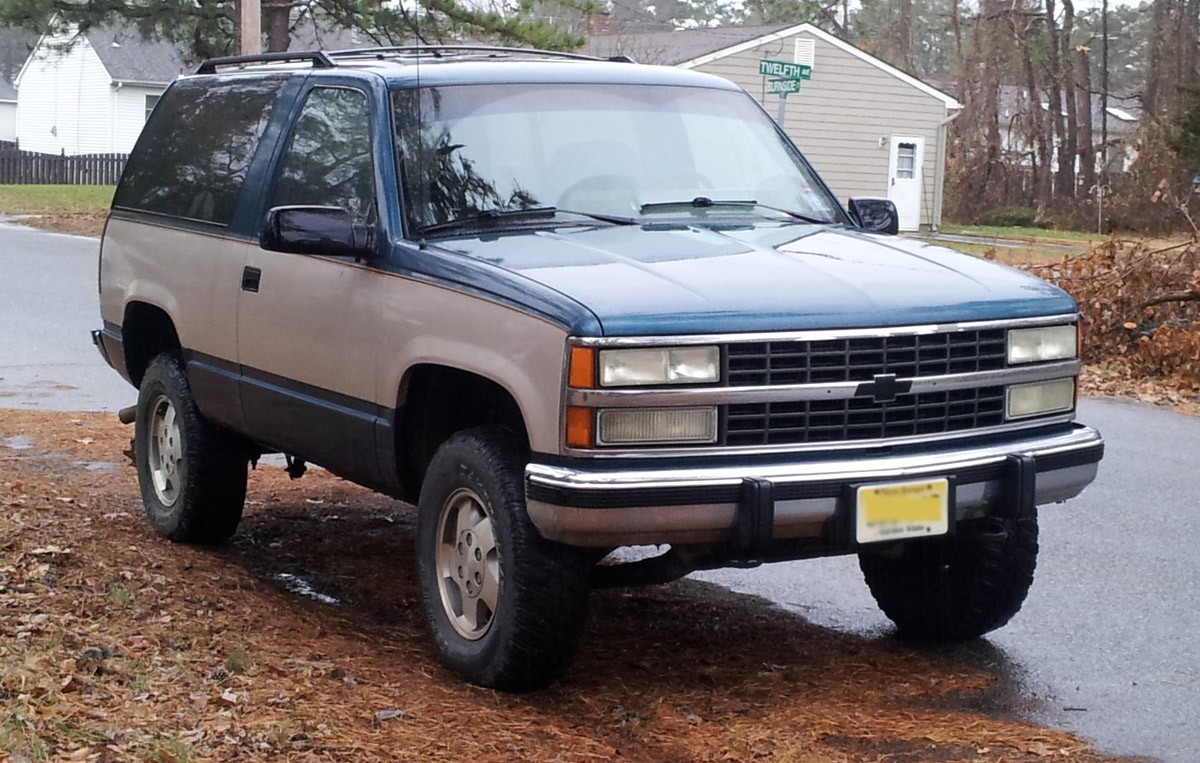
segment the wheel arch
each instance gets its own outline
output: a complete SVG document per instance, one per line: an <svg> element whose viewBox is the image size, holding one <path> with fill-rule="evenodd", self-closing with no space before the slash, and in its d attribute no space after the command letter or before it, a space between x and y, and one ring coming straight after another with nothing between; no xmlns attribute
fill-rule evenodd
<svg viewBox="0 0 1200 763"><path fill-rule="evenodd" d="M162 353L183 349L175 323L164 307L141 300L130 300L125 307L122 322L122 339L127 373L134 386L139 386L147 368L154 357Z"/></svg>
<svg viewBox="0 0 1200 763"><path fill-rule="evenodd" d="M530 436L526 417L515 394L503 383L478 373L452 365L433 362L424 362L412 365L404 374L397 392L395 442L397 466L401 480L414 495L419 493L426 469L438 447L457 432L480 426L500 426L513 432L527 450L530 444Z"/></svg>

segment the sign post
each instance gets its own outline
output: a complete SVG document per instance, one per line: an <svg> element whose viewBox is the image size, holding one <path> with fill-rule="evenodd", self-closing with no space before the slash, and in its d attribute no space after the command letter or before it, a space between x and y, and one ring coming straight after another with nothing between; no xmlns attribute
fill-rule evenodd
<svg viewBox="0 0 1200 763"><path fill-rule="evenodd" d="M800 92L801 84L803 80L811 79L812 71L812 66L790 62L764 59L760 61L760 75L770 78L770 92L779 94L779 109L777 119L778 124L783 128L786 110L787 94Z"/></svg>

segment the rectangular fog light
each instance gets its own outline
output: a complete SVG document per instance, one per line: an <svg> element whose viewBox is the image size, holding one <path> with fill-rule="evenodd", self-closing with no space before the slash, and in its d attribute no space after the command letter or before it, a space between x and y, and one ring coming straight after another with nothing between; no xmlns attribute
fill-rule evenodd
<svg viewBox="0 0 1200 763"><path fill-rule="evenodd" d="M597 442L602 445L656 444L699 444L715 442L717 431L717 416L715 407L698 408L640 408L600 410L598 417Z"/></svg>
<svg viewBox="0 0 1200 763"><path fill-rule="evenodd" d="M1035 383L1010 386L1007 391L1006 418L1010 420L1071 410L1074 406L1075 384L1072 378Z"/></svg>

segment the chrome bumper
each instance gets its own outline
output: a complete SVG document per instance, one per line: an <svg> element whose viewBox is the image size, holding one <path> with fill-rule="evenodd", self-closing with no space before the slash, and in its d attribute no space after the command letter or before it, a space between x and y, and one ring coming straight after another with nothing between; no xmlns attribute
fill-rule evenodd
<svg viewBox="0 0 1200 763"><path fill-rule="evenodd" d="M527 507L531 520L545 538L572 545L594 547L670 543L711 543L729 534L737 523L745 483L770 484L774 539L820 538L824 526L835 516L849 488L862 483L945 476L954 479L957 520L969 519L1001 511L1011 492L1006 465L1012 456L1028 457L1035 475L1033 502L1037 505L1060 502L1076 496L1094 480L1105 446L1098 430L1076 424L1070 430L1049 435L1033 435L980 446L957 445L917 454L829 458L782 464L621 469L606 461L580 468L531 463L526 470Z"/></svg>

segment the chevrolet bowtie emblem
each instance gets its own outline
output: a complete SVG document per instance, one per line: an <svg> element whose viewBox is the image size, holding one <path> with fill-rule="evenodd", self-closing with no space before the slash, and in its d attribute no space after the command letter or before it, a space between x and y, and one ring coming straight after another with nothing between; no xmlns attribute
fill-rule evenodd
<svg viewBox="0 0 1200 763"><path fill-rule="evenodd" d="M876 374L871 382L860 383L855 392L855 397L871 397L875 403L886 403L894 401L898 395L908 393L912 385L912 380L898 381L896 374Z"/></svg>

